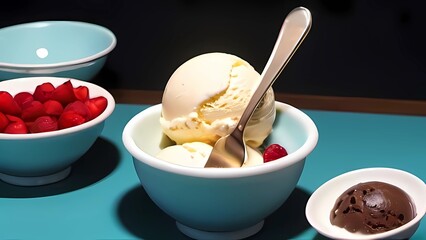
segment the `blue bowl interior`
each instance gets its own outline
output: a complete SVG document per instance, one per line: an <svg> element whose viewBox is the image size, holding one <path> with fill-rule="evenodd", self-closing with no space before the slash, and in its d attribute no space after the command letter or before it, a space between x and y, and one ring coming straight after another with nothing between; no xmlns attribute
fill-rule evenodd
<svg viewBox="0 0 426 240"><path fill-rule="evenodd" d="M56 21L50 21L46 22L37 22L17 25L0 29L0 62L11 64L50 64L71 61L92 56L108 48L115 41L112 33L104 27L92 24L80 22Z"/></svg>

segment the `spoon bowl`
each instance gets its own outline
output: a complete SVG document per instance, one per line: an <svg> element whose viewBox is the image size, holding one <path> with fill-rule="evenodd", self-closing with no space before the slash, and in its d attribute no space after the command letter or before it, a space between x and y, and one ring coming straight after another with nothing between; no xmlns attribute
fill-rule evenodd
<svg viewBox="0 0 426 240"><path fill-rule="evenodd" d="M244 139L244 130L248 122L268 89L271 87L304 39L310 30L312 21L310 12L307 8L299 7L291 11L285 19L270 57L261 75L260 83L249 102L247 107L243 113L237 126L230 134L221 138L216 142L210 155L205 165L206 168L212 167L217 168L241 167L245 160L247 155L247 148Z"/></svg>
<svg viewBox="0 0 426 240"><path fill-rule="evenodd" d="M294 190L303 171L305 161L316 146L318 139L318 130L312 119L301 110L281 102L275 102L277 116L272 131L265 144L277 143L285 147L289 154L282 158L256 166L237 168L204 168L178 165L155 157L162 149L162 144L164 137L159 119L161 115L162 104L149 107L131 118L123 130L122 138L125 147L132 157L136 173L144 190L156 205L168 215L175 220L178 227L183 233L195 239L240 239L254 234L262 228L263 220L282 205ZM292 228L284 224L282 228ZM269 225L267 219L264 225Z"/></svg>

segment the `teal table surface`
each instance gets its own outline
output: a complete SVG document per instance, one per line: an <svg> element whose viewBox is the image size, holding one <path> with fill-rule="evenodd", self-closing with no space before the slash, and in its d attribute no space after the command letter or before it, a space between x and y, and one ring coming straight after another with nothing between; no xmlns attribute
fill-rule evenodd
<svg viewBox="0 0 426 240"><path fill-rule="evenodd" d="M61 182L39 187L19 187L0 182L0 239L189 239L178 231L173 220L161 211L149 198L141 186L133 166L132 157L125 149L121 139L122 130L127 122L136 114L148 106L142 105L118 104L114 112L107 121L101 136L84 156L73 165L71 175ZM304 212L306 203L313 191L326 181L344 172L367 167L391 167L408 171L426 181L426 117L309 110L302 110L313 119L319 129L319 141L317 147L308 158L297 187L284 205L266 219L263 230L248 239L326 239L315 231L307 222ZM424 219L412 239L426 239L426 222Z"/></svg>

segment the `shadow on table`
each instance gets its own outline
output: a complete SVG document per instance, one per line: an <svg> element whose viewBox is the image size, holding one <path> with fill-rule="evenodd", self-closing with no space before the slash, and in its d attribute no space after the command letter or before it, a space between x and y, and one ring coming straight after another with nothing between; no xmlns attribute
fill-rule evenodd
<svg viewBox="0 0 426 240"><path fill-rule="evenodd" d="M300 188L296 187L296 188L282 206L265 220L264 227L256 234L251 237L247 238L251 240L258 239L291 239L296 237L300 234L306 230L311 227L305 216L305 208L308 200L311 194Z"/></svg>
<svg viewBox="0 0 426 240"><path fill-rule="evenodd" d="M119 203L117 211L120 221L128 231L140 239L173 239L177 240L182 239L189 239L178 230L173 219L166 214L159 208L155 204L149 197L141 185L138 185L125 194Z"/></svg>
<svg viewBox="0 0 426 240"><path fill-rule="evenodd" d="M76 162L72 166L71 174L65 179L56 183L42 186L27 187L17 186L0 181L0 197L5 198L25 198L49 196L69 192L80 189L95 183L109 175L116 167L119 161L119 152L115 145L107 140L100 137L95 142L93 146Z"/></svg>
<svg viewBox="0 0 426 240"><path fill-rule="evenodd" d="M137 186L128 192L121 200L117 209L119 218L126 229L138 238L145 239L190 239L181 233L177 228L173 219L166 214L152 202L142 186ZM288 239L293 238L310 227L305 217L304 210L310 194L299 188L296 188L285 203L275 212L265 220L265 224L262 230L248 239L275 239L279 236L279 239Z"/></svg>

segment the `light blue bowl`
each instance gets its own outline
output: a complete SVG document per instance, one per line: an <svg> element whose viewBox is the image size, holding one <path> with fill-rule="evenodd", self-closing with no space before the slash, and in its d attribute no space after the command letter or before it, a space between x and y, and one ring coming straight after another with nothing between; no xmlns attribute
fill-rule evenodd
<svg viewBox="0 0 426 240"><path fill-rule="evenodd" d="M195 168L176 165L153 157L161 150L163 135L159 120L161 113L161 104L149 108L134 116L125 126L122 137L125 147L133 157L136 172L143 187L153 201L165 212L176 220L178 228L185 234L196 239L240 239L254 234L262 228L264 219L280 207L294 190L303 170L306 158L316 146L318 138L318 131L313 121L301 111L287 104L276 102L277 116L274 125L274 129L268 139L268 144L277 143L285 147L289 153L286 157L257 166L241 168Z"/></svg>
<svg viewBox="0 0 426 240"><path fill-rule="evenodd" d="M56 182L65 178L70 173L71 165L81 157L93 144L99 136L104 126L104 121L113 111L115 107L115 101L111 94L106 90L94 84L84 81L71 79L73 86L87 86L91 97L103 96L107 98L108 104L103 113L94 119L80 125L60 130L49 132L26 134L10 134L0 133L0 179L6 182L17 185L28 186L42 185ZM36 86L44 82L51 82L55 87L70 79L69 78L43 77L32 77L9 80L0 82L0 89L7 91L13 95L23 91L33 92Z"/></svg>
<svg viewBox="0 0 426 240"><path fill-rule="evenodd" d="M89 81L99 72L104 65L108 54L116 47L116 37L111 31L104 27L90 23L71 21L44 21L40 22L27 23L11 26L0 29L0 81L8 79L37 76L46 76L67 77Z"/></svg>

